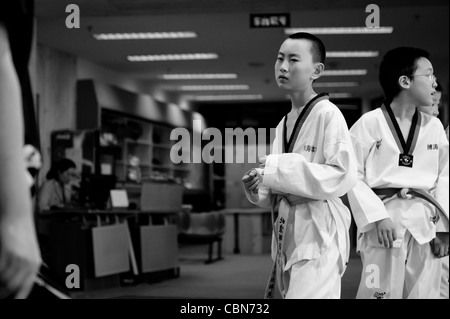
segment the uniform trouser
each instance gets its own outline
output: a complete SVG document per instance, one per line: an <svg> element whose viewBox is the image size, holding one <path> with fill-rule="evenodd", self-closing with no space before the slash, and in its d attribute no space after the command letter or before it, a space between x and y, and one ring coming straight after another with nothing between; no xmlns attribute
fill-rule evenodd
<svg viewBox="0 0 450 319"><path fill-rule="evenodd" d="M442 258L442 265L441 284L441 291L440 293L441 299L449 299L449 256L447 256Z"/></svg>
<svg viewBox="0 0 450 319"><path fill-rule="evenodd" d="M440 294L441 267L442 261L433 255L430 244L426 243L421 245L414 238L407 230L403 239L401 248L393 248L375 247L368 244L367 239L363 238L360 248L363 266L360 284L356 298L363 299L438 299Z"/></svg>
<svg viewBox="0 0 450 319"><path fill-rule="evenodd" d="M333 241L320 258L311 260L302 260L292 265L290 269L284 273L283 280L284 285L288 288L285 298L288 299L339 299L341 294L341 287L340 260L340 255L337 243L337 234Z"/></svg>

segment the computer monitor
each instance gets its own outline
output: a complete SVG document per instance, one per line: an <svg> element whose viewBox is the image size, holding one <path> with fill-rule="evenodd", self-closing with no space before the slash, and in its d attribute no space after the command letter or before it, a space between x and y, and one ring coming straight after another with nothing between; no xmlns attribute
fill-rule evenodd
<svg viewBox="0 0 450 319"><path fill-rule="evenodd" d="M114 175L87 174L82 176L80 191L80 197L81 201L85 206L89 208L100 209L105 209L107 205L110 195L110 191L116 188L116 176Z"/></svg>

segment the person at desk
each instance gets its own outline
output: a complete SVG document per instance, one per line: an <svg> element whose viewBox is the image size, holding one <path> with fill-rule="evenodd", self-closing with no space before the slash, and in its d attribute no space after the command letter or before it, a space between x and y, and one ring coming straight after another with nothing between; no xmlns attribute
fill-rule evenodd
<svg viewBox="0 0 450 319"><path fill-rule="evenodd" d="M46 175L47 180L40 187L38 195L38 204L40 211L67 207L72 205L73 190L72 189L72 183L78 179L78 174L76 170L76 165L72 160L64 158L55 163Z"/></svg>

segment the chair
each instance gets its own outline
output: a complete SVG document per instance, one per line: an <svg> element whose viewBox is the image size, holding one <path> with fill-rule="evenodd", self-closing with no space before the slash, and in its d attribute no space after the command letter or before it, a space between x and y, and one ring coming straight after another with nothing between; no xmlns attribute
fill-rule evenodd
<svg viewBox="0 0 450 319"><path fill-rule="evenodd" d="M225 231L225 215L221 212L208 212L194 213L185 211L179 213L179 232L178 239L180 243L197 244L208 244L208 259L204 262L207 264L223 259L221 253L222 236ZM213 246L214 242L217 242L217 258L213 259Z"/></svg>

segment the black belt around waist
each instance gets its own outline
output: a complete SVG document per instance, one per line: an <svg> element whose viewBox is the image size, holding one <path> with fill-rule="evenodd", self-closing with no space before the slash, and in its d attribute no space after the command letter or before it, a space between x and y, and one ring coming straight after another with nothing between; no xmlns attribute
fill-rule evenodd
<svg viewBox="0 0 450 319"><path fill-rule="evenodd" d="M399 199L400 198L406 199L414 197L421 198L427 201L436 207L441 213L445 218L446 216L444 209L434 197L424 190L412 188L374 188L372 189L382 200L390 198L396 195ZM436 214L436 223L439 219L439 214Z"/></svg>

